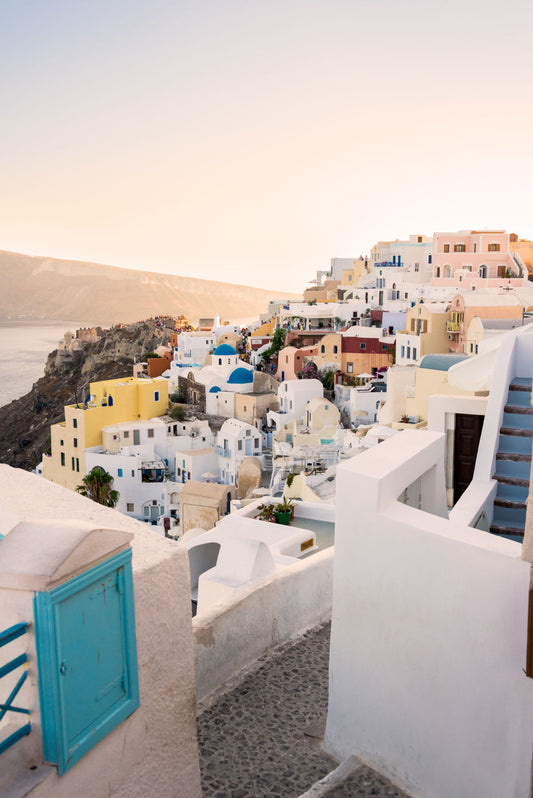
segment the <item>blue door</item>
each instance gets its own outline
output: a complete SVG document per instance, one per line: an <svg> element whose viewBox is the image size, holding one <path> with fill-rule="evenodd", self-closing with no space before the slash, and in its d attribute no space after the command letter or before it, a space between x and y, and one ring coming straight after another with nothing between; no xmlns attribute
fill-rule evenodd
<svg viewBox="0 0 533 798"><path fill-rule="evenodd" d="M127 550L46 593L37 593L35 600L35 624L39 673L39 688L43 735L43 749L45 760L57 765L60 773L64 772L139 706L135 627L131 567L131 550Z"/></svg>

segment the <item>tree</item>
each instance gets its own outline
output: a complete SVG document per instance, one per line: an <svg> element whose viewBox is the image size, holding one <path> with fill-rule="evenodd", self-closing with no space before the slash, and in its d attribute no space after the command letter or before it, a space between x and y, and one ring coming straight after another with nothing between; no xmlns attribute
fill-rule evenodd
<svg viewBox="0 0 533 798"><path fill-rule="evenodd" d="M185 417L185 410L182 406L178 404L173 407L170 412L171 417L175 420L183 421Z"/></svg>
<svg viewBox="0 0 533 798"><path fill-rule="evenodd" d="M277 327L274 332L271 340L270 347L262 353L261 357L265 363L269 363L274 356L283 348L286 335L286 330L280 327Z"/></svg>
<svg viewBox="0 0 533 798"><path fill-rule="evenodd" d="M76 492L104 506L114 508L118 502L119 496L119 492L113 489L113 477L101 467L95 466L87 475L83 477L82 482L76 489Z"/></svg>

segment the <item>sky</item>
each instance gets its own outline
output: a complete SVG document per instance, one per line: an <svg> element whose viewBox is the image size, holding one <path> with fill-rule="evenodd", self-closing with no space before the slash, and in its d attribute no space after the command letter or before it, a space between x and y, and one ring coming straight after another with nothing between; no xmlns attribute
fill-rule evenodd
<svg viewBox="0 0 533 798"><path fill-rule="evenodd" d="M533 62L530 43L533 3L529 0L435 0L149 0L1 0L0 11L0 249L253 285L299 292L332 258L365 255L376 241L469 228L500 228L533 239Z"/></svg>

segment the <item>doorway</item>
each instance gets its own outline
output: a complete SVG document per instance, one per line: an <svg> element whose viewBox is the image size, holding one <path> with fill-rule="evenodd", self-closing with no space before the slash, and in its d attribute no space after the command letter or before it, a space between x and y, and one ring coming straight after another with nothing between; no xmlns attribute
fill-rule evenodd
<svg viewBox="0 0 533 798"><path fill-rule="evenodd" d="M484 419L483 415L463 414L456 414L455 419L453 474L454 505L455 505L471 482L473 477L481 433Z"/></svg>

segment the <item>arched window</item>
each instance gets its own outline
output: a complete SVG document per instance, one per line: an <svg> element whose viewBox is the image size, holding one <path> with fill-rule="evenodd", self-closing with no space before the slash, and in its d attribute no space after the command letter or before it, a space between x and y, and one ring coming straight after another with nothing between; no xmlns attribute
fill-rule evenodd
<svg viewBox="0 0 533 798"><path fill-rule="evenodd" d="M336 345L334 345L333 349L333 353L336 354L337 354L338 350L338 346Z"/></svg>
<svg viewBox="0 0 533 798"><path fill-rule="evenodd" d="M482 278L487 278L488 276L488 270L486 265L481 265L479 268L479 277Z"/></svg>
<svg viewBox="0 0 533 798"><path fill-rule="evenodd" d="M325 345L322 345L321 348L321 353L324 354L325 352Z"/></svg>

